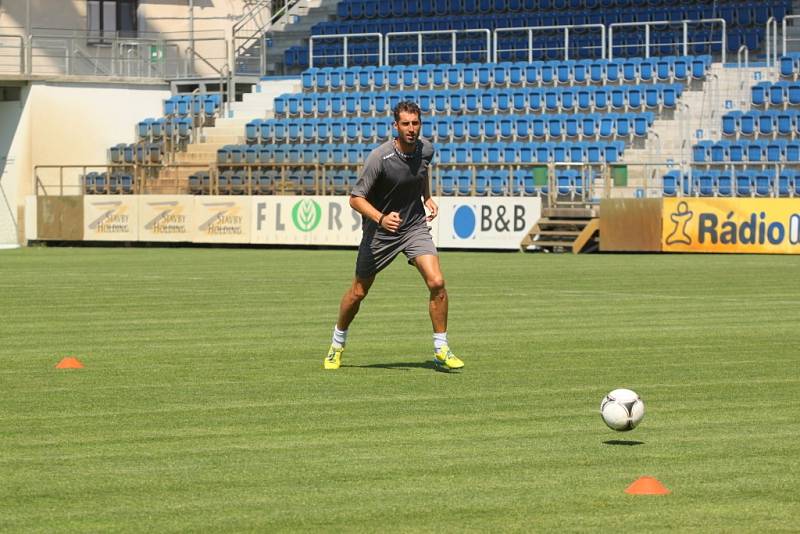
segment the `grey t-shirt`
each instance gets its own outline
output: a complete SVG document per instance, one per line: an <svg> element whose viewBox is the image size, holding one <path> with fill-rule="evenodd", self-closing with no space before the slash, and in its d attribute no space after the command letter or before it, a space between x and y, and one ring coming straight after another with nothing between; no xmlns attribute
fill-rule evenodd
<svg viewBox="0 0 800 534"><path fill-rule="evenodd" d="M357 182L351 192L352 196L364 197L373 206L384 214L394 211L398 212L402 221L397 233L402 233L405 229L424 222L426 216L422 197L428 182L428 172L434 152L432 144L427 139L419 138L415 152L408 157L396 150L392 139L374 149L368 156ZM365 233L375 231L377 223L365 217L362 228Z"/></svg>

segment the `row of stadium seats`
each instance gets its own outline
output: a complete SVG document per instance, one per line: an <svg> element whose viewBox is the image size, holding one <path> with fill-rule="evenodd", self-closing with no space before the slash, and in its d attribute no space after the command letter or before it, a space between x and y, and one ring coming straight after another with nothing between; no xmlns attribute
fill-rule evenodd
<svg viewBox="0 0 800 534"><path fill-rule="evenodd" d="M593 163L618 161L624 152L625 145L623 141L569 141L565 142L542 142L446 143L436 147L438 163L480 163L583 162ZM302 145L292 144L270 145L226 145L219 149L217 155L217 165L300 164L315 164L336 163L361 164L377 144L350 143L346 144L311 143Z"/></svg>
<svg viewBox="0 0 800 534"><path fill-rule="evenodd" d="M692 2L682 6L665 0L649 1L647 5L631 0L556 0L551 2L546 0L395 0L390 2L375 0L347 0L337 4L337 15L340 20L352 20L382 18L425 17L451 15L487 15L500 13L523 14L534 12L541 17L539 26L562 24L565 14L571 11L575 14L589 12L602 16L602 21L615 20L622 22L674 20L693 20L715 18L724 18L732 25L764 24L770 15L780 21L791 8L790 0L751 2L745 1L723 2Z"/></svg>
<svg viewBox="0 0 800 534"><path fill-rule="evenodd" d="M667 56L655 58L636 58L612 60L584 60L517 62L409 66L363 67L335 68L329 67L308 69L301 73L303 92L317 92L401 90L472 88L540 87L546 85L641 83L687 81L691 79L704 79L710 66L711 56Z"/></svg>
<svg viewBox="0 0 800 534"><path fill-rule="evenodd" d="M464 90L414 91L383 93L374 92L360 93L326 93L284 94L275 99L275 117L280 118L298 117L371 116L388 116L396 105L403 100L414 100L425 113L457 115L464 113L490 114L592 111L637 111L645 109L674 108L683 90L683 84L656 84L634 86L572 87L544 89L488 90Z"/></svg>
<svg viewBox="0 0 800 534"><path fill-rule="evenodd" d="M767 197L774 196L781 197L800 196L800 171L786 169L778 171L774 169L758 170L708 170L692 169L691 173L683 174L678 170L672 170L663 176L663 196L675 196L679 194L689 196L748 197Z"/></svg>
<svg viewBox="0 0 800 534"><path fill-rule="evenodd" d="M738 197L800 197L800 173L790 170L777 173L771 170L707 171L694 170L689 174L682 174L676 169L664 175L662 191L665 196ZM349 168L326 169L323 184L312 168L297 168L282 174L278 169L252 169L246 170L226 170L221 172L218 179L219 194L273 194L279 190L304 194L318 194L321 189L337 194L347 194L357 182L357 174ZM433 194L447 196L468 196L549 195L549 185L545 183L537 184L529 168L512 169L491 168L479 170L463 169L445 170L431 177L431 186ZM555 192L560 198L581 196L591 177L584 176L577 170L561 169L556 172ZM190 188L195 194L210 193L210 173L204 172L190 176Z"/></svg>
<svg viewBox="0 0 800 534"><path fill-rule="evenodd" d="M140 142L131 144L121 143L111 147L108 151L108 158L110 163L115 164L157 164L162 162L164 158L164 146L163 142Z"/></svg>
<svg viewBox="0 0 800 534"><path fill-rule="evenodd" d="M214 93L200 93L191 95L175 95L165 100L163 104L163 112L165 116L169 117L178 116L176 117L198 116L204 115L210 117L217 115L220 109L222 102L222 98L220 94Z"/></svg>
<svg viewBox="0 0 800 534"><path fill-rule="evenodd" d="M278 169L263 169L257 168L234 170L224 170L219 173L217 187L219 194L239 195L248 193L269 195L279 191L303 194L318 194L322 190L336 194L348 194L357 181L357 172L352 168L343 167L326 169L323 178L318 177L314 168L306 167L282 172ZM495 167L473 171L467 168L445 170L430 177L432 194L447 196L509 196L532 196L549 194L549 185L545 183L536 184L530 168L511 169ZM556 193L560 196L573 198L582 194L589 178L572 169L559 169L556 174ZM210 173L198 172L189 177L190 191L194 194L209 194L212 190Z"/></svg>
<svg viewBox="0 0 800 534"><path fill-rule="evenodd" d="M643 113L573 114L505 116L484 115L466 116L434 116L423 122L421 136L439 142L466 140L526 140L560 138L606 138L645 137L655 118L652 112ZM390 120L384 118L344 119L307 119L303 120L255 119L245 125L245 139L248 144L371 142L386 140L397 135Z"/></svg>
<svg viewBox="0 0 800 534"><path fill-rule="evenodd" d="M800 162L800 141L795 142L781 139L769 140L729 141L724 140L718 141L702 141L693 146L693 158L696 163L715 162L747 162L751 163L766 162Z"/></svg>
<svg viewBox="0 0 800 534"><path fill-rule="evenodd" d="M778 107L795 106L800 105L800 82L793 82L785 81L771 82L765 81L757 84L751 87L751 101L754 107L769 107L774 106Z"/></svg>
<svg viewBox="0 0 800 534"><path fill-rule="evenodd" d="M83 189L85 194L133 194L133 176L129 173L116 171L111 173L105 172L89 172L82 178L83 184Z"/></svg>
<svg viewBox="0 0 800 534"><path fill-rule="evenodd" d="M369 24L378 21L401 21L413 19L442 20L455 20L471 18L482 18L490 20L510 20L508 26L565 26L587 24L610 24L632 22L652 22L694 20L724 18L729 27L737 26L764 25L771 16L780 22L791 8L790 2L726 2L718 7L712 4L659 7L642 7L574 9L554 10L538 9L520 10L516 13L507 11L504 5L492 7L493 2L503 4L506 0L475 0L484 10L461 11L457 12L433 9L438 6L444 8L448 0L421 0L427 9L423 9L421 13L403 14L394 10L393 2L366 2L369 9L364 17L339 17L339 21L315 24L312 28L313 35L320 35L322 30L339 27L350 27L360 24ZM361 4L355 3L346 5L356 6Z"/></svg>
<svg viewBox="0 0 800 534"><path fill-rule="evenodd" d="M771 110L761 111L755 110L750 112L734 111L726 113L722 118L722 134L726 136L734 136L738 138L742 136L800 136L800 110L789 110L781 111Z"/></svg>
<svg viewBox="0 0 800 534"><path fill-rule="evenodd" d="M193 119L188 117L183 118L167 117L157 118L159 119L148 118L137 123L136 130L138 141L144 141L157 142L166 138L187 140L191 138L193 127Z"/></svg>

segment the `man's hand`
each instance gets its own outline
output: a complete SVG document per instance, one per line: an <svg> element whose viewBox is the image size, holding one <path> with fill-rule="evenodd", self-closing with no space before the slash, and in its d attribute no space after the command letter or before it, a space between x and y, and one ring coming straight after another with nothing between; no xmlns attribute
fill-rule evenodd
<svg viewBox="0 0 800 534"><path fill-rule="evenodd" d="M429 222L436 218L438 214L438 206L432 198L428 198L424 203L426 207L430 212L426 219Z"/></svg>
<svg viewBox="0 0 800 534"><path fill-rule="evenodd" d="M391 233L395 233L398 229L402 221L400 217L398 212L391 212L381 217L382 219L379 225Z"/></svg>

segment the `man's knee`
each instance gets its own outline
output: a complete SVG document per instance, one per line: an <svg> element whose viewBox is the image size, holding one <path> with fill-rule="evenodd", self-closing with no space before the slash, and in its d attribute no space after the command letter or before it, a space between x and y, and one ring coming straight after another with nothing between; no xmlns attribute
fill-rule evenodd
<svg viewBox="0 0 800 534"><path fill-rule="evenodd" d="M354 301L359 302L363 300L367 295L369 291L369 286L357 282L352 285L350 292L351 296Z"/></svg>
<svg viewBox="0 0 800 534"><path fill-rule="evenodd" d="M432 294L437 294L443 292L445 288L445 282L443 276L431 276L426 279L426 283L429 289Z"/></svg>

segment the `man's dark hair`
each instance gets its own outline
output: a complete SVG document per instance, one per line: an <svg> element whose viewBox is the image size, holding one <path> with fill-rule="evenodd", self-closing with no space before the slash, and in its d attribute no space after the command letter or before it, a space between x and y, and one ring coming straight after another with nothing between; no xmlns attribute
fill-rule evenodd
<svg viewBox="0 0 800 534"><path fill-rule="evenodd" d="M394 117L395 122L399 121L399 117L401 112L410 113L416 114L419 119L421 119L421 110L415 102L411 101L400 101L397 105L393 111Z"/></svg>

